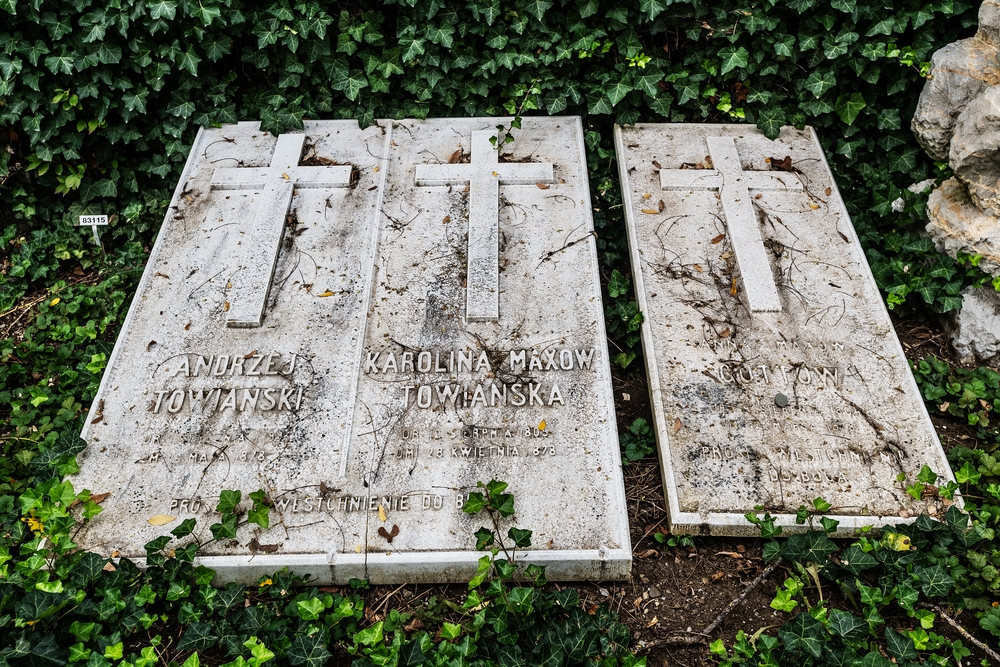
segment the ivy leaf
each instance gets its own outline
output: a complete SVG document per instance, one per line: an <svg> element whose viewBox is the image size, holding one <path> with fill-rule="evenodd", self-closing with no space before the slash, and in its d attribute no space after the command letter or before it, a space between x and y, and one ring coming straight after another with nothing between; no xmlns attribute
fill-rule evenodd
<svg viewBox="0 0 1000 667"><path fill-rule="evenodd" d="M831 632L836 636L842 637L849 642L858 642L868 635L869 629L867 622L855 615L848 612L837 609L833 609L829 611L828 626Z"/></svg>
<svg viewBox="0 0 1000 667"><path fill-rule="evenodd" d="M928 567L918 567L914 571L921 583L921 589L926 596L931 597L940 597L946 595L951 589L954 584L954 580L940 564L936 564Z"/></svg>
<svg viewBox="0 0 1000 667"><path fill-rule="evenodd" d="M762 110L758 116L757 126L765 135L768 139L775 140L780 134L781 129L786 123L786 117L783 109L779 107Z"/></svg>
<svg viewBox="0 0 1000 667"><path fill-rule="evenodd" d="M903 664L904 661L916 660L918 656L913 640L908 637L905 637L892 628L887 626L885 629L886 646L888 651L896 660L897 664Z"/></svg>
<svg viewBox="0 0 1000 667"><path fill-rule="evenodd" d="M613 299L623 296L627 293L631 282L615 268L609 280L608 287L609 296Z"/></svg>
<svg viewBox="0 0 1000 667"><path fill-rule="evenodd" d="M605 88L605 92L612 107L616 105L624 99L626 95L634 89L630 81L631 77L627 74L621 80L614 83L610 86Z"/></svg>
<svg viewBox="0 0 1000 667"><path fill-rule="evenodd" d="M745 47L739 47L729 46L720 50L719 55L722 62L720 73L723 75L732 70L738 67L745 68L749 61L749 53Z"/></svg>
<svg viewBox="0 0 1000 667"><path fill-rule="evenodd" d="M242 498L242 492L239 490L222 490L220 494L220 499L218 505L217 503L216 511L223 514L227 514L233 512L236 507L240 502Z"/></svg>
<svg viewBox="0 0 1000 667"><path fill-rule="evenodd" d="M807 78L803 84L805 89L810 91L818 99L825 93L836 85L836 76L832 70L827 70L823 72L813 71Z"/></svg>
<svg viewBox="0 0 1000 667"><path fill-rule="evenodd" d="M669 0L639 0L639 9L647 16L649 21L653 21L658 14L666 10L668 4L670 4Z"/></svg>
<svg viewBox="0 0 1000 667"><path fill-rule="evenodd" d="M515 527L511 527L508 532L508 536L514 543L517 548L527 548L531 546L531 539L532 532L531 530L519 529Z"/></svg>
<svg viewBox="0 0 1000 667"><path fill-rule="evenodd" d="M658 84L663 80L664 76L662 71L659 67L653 66L648 66L637 74L634 79L634 88L642 91L651 97L655 98L660 92Z"/></svg>
<svg viewBox="0 0 1000 667"><path fill-rule="evenodd" d="M435 26L428 26L425 35L432 43L440 45L447 49L451 49L453 45L453 36L456 30L455 26L447 22L443 22Z"/></svg>
<svg viewBox="0 0 1000 667"><path fill-rule="evenodd" d="M178 95L173 95L170 102L165 108L165 112L174 116L185 118L191 117L195 110L195 106L193 102Z"/></svg>
<svg viewBox="0 0 1000 667"><path fill-rule="evenodd" d="M875 567L878 563L877 559L869 553L864 551L859 545L855 544L847 548L840 554L841 566L849 572L856 575L862 571Z"/></svg>
<svg viewBox="0 0 1000 667"><path fill-rule="evenodd" d="M588 112L591 114L610 114L613 110L613 106L607 96L608 95L601 94L598 96L588 96Z"/></svg>
<svg viewBox="0 0 1000 667"><path fill-rule="evenodd" d="M0 9L1 9L9 13L9 14L16 15L16 0L0 0Z"/></svg>
<svg viewBox="0 0 1000 667"><path fill-rule="evenodd" d="M524 5L524 10L541 22L545 13L555 4L550 0L528 0Z"/></svg>
<svg viewBox="0 0 1000 667"><path fill-rule="evenodd" d="M642 45L635 30L631 28L620 34L616 40L616 43L619 53L626 58L631 58L639 54L642 50Z"/></svg>
<svg viewBox="0 0 1000 667"><path fill-rule="evenodd" d="M180 639L176 647L178 651L195 650L204 650L214 647L219 638L212 634L212 625L207 623L191 623Z"/></svg>
<svg viewBox="0 0 1000 667"><path fill-rule="evenodd" d="M221 17L222 13L220 9L216 6L205 6L202 2L198 2L196 7L191 7L189 10L191 16L201 19L202 22L205 27L209 27L214 20Z"/></svg>
<svg viewBox="0 0 1000 667"><path fill-rule="evenodd" d="M176 13L177 3L173 0L154 0L148 4L149 15L153 20L164 19L171 21L175 18Z"/></svg>
<svg viewBox="0 0 1000 667"><path fill-rule="evenodd" d="M287 654L289 661L294 667L323 667L332 655L326 647L321 632L311 636L301 633L297 633Z"/></svg>
<svg viewBox="0 0 1000 667"><path fill-rule="evenodd" d="M179 55L176 63L179 67L188 71L193 76L197 77L198 64L202 59L194 50L192 45L188 50Z"/></svg>
<svg viewBox="0 0 1000 667"><path fill-rule="evenodd" d="M816 658L821 657L824 645L823 630L823 624L808 613L800 612L777 631L786 648L791 654L804 652Z"/></svg>
<svg viewBox="0 0 1000 667"><path fill-rule="evenodd" d="M599 0L576 0L576 6L581 18L587 18L597 13L599 6Z"/></svg>
<svg viewBox="0 0 1000 667"><path fill-rule="evenodd" d="M66 75L71 75L73 71L74 57L66 55L50 56L45 58L44 62L47 69L53 74L55 74L60 71Z"/></svg>
<svg viewBox="0 0 1000 667"><path fill-rule="evenodd" d="M267 505L255 503L254 507L248 511L248 521L257 525L264 529L269 527L269 508Z"/></svg>
<svg viewBox="0 0 1000 667"><path fill-rule="evenodd" d="M866 106L863 96L859 93L854 93L849 96L845 94L838 97L835 107L837 113L843 122L851 126L859 114Z"/></svg>

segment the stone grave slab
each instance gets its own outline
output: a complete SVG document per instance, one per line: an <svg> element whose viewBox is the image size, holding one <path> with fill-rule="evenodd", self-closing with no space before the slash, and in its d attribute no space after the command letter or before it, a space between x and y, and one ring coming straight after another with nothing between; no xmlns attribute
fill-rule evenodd
<svg viewBox="0 0 1000 667"><path fill-rule="evenodd" d="M901 473L911 485L924 464L951 481L952 475L814 131L785 128L774 142L747 125L643 124L615 129L637 300L645 318L642 335L671 529L679 533L751 535L758 531L742 516L761 504L785 526L795 528L795 510L821 496L834 507L826 514L840 521L841 534L862 526L897 522L920 513L941 513L941 502L913 501L897 478Z"/></svg>
<svg viewBox="0 0 1000 667"><path fill-rule="evenodd" d="M77 538L87 549L143 560L143 545L191 517L199 519L193 538L206 543L222 488L250 492L263 488L273 503L270 528L241 527L236 539L205 544L198 560L218 571L217 582L251 581L286 566L323 584L368 577L373 583L466 582L476 569L475 531L486 519L465 514L461 508L478 481L504 480L515 497L516 525L535 533L523 560L547 566L550 579L614 579L629 575L631 556L580 119L528 119L501 155L489 142L502 118L380 122L362 131L354 121L306 121L303 131L272 137L252 122L201 131L196 140L83 432L87 444L73 485L109 495L102 513Z"/></svg>

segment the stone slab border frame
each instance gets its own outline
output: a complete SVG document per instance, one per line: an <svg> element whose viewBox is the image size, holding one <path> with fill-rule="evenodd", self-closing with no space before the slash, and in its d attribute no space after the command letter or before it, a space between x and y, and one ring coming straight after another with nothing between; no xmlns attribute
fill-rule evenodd
<svg viewBox="0 0 1000 667"><path fill-rule="evenodd" d="M642 342L647 368L651 409L655 425L659 459L668 514L668 525L672 533L684 534L759 537L759 530L740 513L709 512L705 514L681 511L678 490L675 484L670 444L671 432L668 426L662 397L657 389L660 385L660 375L651 341L652 336L650 320L646 319L641 326ZM870 515L858 516L829 514L825 515L840 522L835 537L855 536L860 528L872 527L877 530L893 524L914 522L915 517L903 518L897 515ZM620 125L616 124L614 132L617 158L627 219L641 220L627 188L629 183L628 164L625 158L627 146ZM639 252L639 242L633 225L627 225L629 249L638 306L643 313L649 313L641 268L642 257ZM831 185L831 201L836 202L848 224L840 228L852 244L861 245L835 181ZM774 524L783 528L785 534L806 532L810 529L809 524L796 524L794 513L774 513ZM830 168L814 128L808 125L806 129L821 158L823 167L829 172ZM872 289L879 293L869 265L864 261L863 279L870 282ZM922 419L936 440L936 432L921 399ZM719 125L684 123L684 128L704 128L707 133ZM892 334L894 349L902 359L906 357L898 338ZM921 396L911 372L905 380L915 394ZM879 298L879 304L872 304L888 320L888 312L883 300ZM955 481L949 465L944 471L936 471L947 480ZM963 502L956 492L956 503L961 507ZM748 126L746 132L757 132L756 128ZM653 127L672 125L668 124L647 124ZM822 529L816 520L815 529Z"/></svg>

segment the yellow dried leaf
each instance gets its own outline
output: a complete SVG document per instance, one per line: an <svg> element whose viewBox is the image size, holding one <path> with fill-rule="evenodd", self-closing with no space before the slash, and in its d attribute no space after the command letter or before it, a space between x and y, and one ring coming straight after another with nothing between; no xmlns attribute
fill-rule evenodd
<svg viewBox="0 0 1000 667"><path fill-rule="evenodd" d="M650 193L646 193L642 195L642 198L645 200L651 198L652 195Z"/></svg>
<svg viewBox="0 0 1000 667"><path fill-rule="evenodd" d="M379 167L377 166L376 165L373 169L373 172L376 173L379 171Z"/></svg>
<svg viewBox="0 0 1000 667"><path fill-rule="evenodd" d="M683 425L679 417L676 417L675 420L674 424L673 433L676 434L681 429Z"/></svg>
<svg viewBox="0 0 1000 667"><path fill-rule="evenodd" d="M324 291L324 292L317 295L319 297L328 297L333 295L334 293L329 290Z"/></svg>
<svg viewBox="0 0 1000 667"><path fill-rule="evenodd" d="M384 523L388 519L384 508L382 504L378 504L378 512L379 520Z"/></svg>
<svg viewBox="0 0 1000 667"><path fill-rule="evenodd" d="M166 525L176 520L176 516L157 514L147 520L148 523L154 526L161 526Z"/></svg>
<svg viewBox="0 0 1000 667"><path fill-rule="evenodd" d="M832 193L832 188L828 187L827 187L824 192L826 196L830 196Z"/></svg>
<svg viewBox="0 0 1000 667"><path fill-rule="evenodd" d="M817 204L813 203L809 205L811 210L812 209L815 210L815 209L819 209L821 207Z"/></svg>
<svg viewBox="0 0 1000 667"><path fill-rule="evenodd" d="M737 279L733 277L731 285L730 294L735 296L737 293Z"/></svg>
<svg viewBox="0 0 1000 667"><path fill-rule="evenodd" d="M282 173L282 177L286 180L290 180L290 178L286 173Z"/></svg>
<svg viewBox="0 0 1000 667"><path fill-rule="evenodd" d="M700 273L703 272L703 268L698 264L694 264L693 267L694 269Z"/></svg>
<svg viewBox="0 0 1000 667"><path fill-rule="evenodd" d="M60 298L57 297L52 300L49 305L51 307L56 305L60 302Z"/></svg>
<svg viewBox="0 0 1000 667"><path fill-rule="evenodd" d="M113 572L117 569L113 563L109 561L104 566L102 571Z"/></svg>
<svg viewBox="0 0 1000 667"><path fill-rule="evenodd" d="M357 546L356 544L355 551L357 553L361 553L362 549L362 547L359 543Z"/></svg>
<svg viewBox="0 0 1000 667"><path fill-rule="evenodd" d="M223 311L227 313L230 308L230 305L228 301L225 301L223 307Z"/></svg>
<svg viewBox="0 0 1000 667"><path fill-rule="evenodd" d="M642 213L646 214L655 215L660 213L660 211L656 209L642 209Z"/></svg>
<svg viewBox="0 0 1000 667"><path fill-rule="evenodd" d="M725 237L725 233L722 233L716 236L717 237L712 238L710 242L713 244L717 244L721 242Z"/></svg>
<svg viewBox="0 0 1000 667"><path fill-rule="evenodd" d="M539 431L544 431L546 427L546 422L547 421L543 420L539 423L538 428Z"/></svg>

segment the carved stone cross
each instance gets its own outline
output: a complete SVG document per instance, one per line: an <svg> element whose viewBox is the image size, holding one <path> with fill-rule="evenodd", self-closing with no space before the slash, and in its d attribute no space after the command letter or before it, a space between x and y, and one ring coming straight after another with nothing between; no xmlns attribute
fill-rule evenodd
<svg viewBox="0 0 1000 667"><path fill-rule="evenodd" d="M553 182L553 165L549 163L499 163L497 150L489 140L498 133L492 131L473 131L471 146L471 164L416 165L416 185L423 186L470 184L467 264L466 320L471 321L495 321L499 319L499 185L530 185Z"/></svg>
<svg viewBox="0 0 1000 667"><path fill-rule="evenodd" d="M762 238L750 195L749 190L800 191L804 188L797 177L788 172L744 171L732 137L706 137L714 169L660 169L661 188L665 190L686 191L701 189L719 190L727 229L736 258L751 312L781 312L781 306L770 263Z"/></svg>
<svg viewBox="0 0 1000 667"><path fill-rule="evenodd" d="M278 137L276 147L269 167L240 168L221 168L215 170L211 185L213 190L241 189L261 190L256 214L249 232L243 242L244 249L239 270L233 277L225 326L241 328L260 327L272 282L287 216L294 190L298 188L330 188L350 186L352 166L304 167L298 165L306 136L299 134L283 134Z"/></svg>

